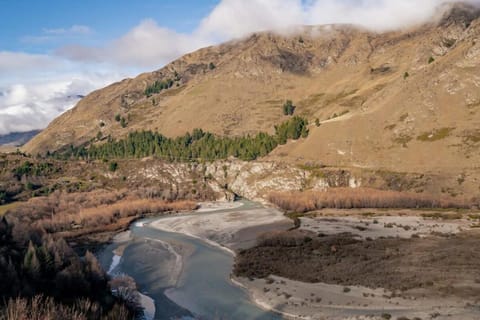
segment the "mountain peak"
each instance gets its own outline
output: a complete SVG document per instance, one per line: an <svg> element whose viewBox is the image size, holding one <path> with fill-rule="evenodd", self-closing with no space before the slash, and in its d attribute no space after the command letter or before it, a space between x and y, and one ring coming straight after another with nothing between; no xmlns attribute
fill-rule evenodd
<svg viewBox="0 0 480 320"><path fill-rule="evenodd" d="M471 4L466 2L457 2L453 3L446 3L441 6L439 10L439 18L440 16L439 25L442 26L460 25L468 29L472 22L480 17L480 6Z"/></svg>

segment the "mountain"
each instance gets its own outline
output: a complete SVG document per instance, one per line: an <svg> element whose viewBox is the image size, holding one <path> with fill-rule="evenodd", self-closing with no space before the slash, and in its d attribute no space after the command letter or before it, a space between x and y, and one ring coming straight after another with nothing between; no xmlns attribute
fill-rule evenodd
<svg viewBox="0 0 480 320"><path fill-rule="evenodd" d="M345 25L309 26L296 28L288 34L268 32L254 34L246 38L199 50L181 57L159 70L113 84L86 96L75 107L59 117L25 146L24 150L33 154L57 149L70 144L78 145L88 141L101 132L103 136L121 137L133 130L152 129L169 136L177 136L198 127L221 135L242 135L261 131L272 132L274 126L288 118L281 113L284 100L291 99L296 106L295 113L308 118L311 124L309 137L278 148L268 157L272 160L299 163L312 163L335 167L352 167L370 170L450 174L455 177L476 176L480 143L480 22L478 9L464 3L440 7L437 17L427 24L400 31L376 33ZM172 80L169 88L150 96L145 95L145 89L168 79ZM125 119L121 125L116 114ZM317 118L322 124L317 127L314 123Z"/></svg>
<svg viewBox="0 0 480 320"><path fill-rule="evenodd" d="M36 135L42 131L40 130L31 130L33 131L21 132L13 132L8 134L2 135L0 135L0 146L9 146L18 147L23 145L26 143Z"/></svg>

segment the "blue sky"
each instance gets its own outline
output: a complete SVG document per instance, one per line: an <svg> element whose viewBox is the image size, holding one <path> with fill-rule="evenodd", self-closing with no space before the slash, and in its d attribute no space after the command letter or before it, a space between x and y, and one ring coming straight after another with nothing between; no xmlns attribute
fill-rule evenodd
<svg viewBox="0 0 480 320"><path fill-rule="evenodd" d="M138 1L116 0L76 0L50 0L46 1L32 0L0 0L0 19L2 26L2 30L0 34L0 49L11 51L27 51L33 53L47 53L60 45L71 43L90 45L99 44L118 37L125 33L146 18L151 18L163 26L168 27L179 32L191 32L208 13L218 4L218 0L144 0ZM47 37L46 30L56 30L70 27L75 25L89 27L92 33L81 36L52 36L50 40L41 41L40 37ZM35 41L37 37L39 41Z"/></svg>
<svg viewBox="0 0 480 320"><path fill-rule="evenodd" d="M0 0L0 134L45 128L52 119L75 105L77 95L83 95L126 77L133 77L142 72L153 71L184 54L206 46L237 38L242 38L253 32L268 30L282 32L295 30L295 26L340 23L356 24L377 31L397 29L404 26L423 22L432 17L440 3L456 0L188 0ZM466 0L479 4L480 0Z"/></svg>

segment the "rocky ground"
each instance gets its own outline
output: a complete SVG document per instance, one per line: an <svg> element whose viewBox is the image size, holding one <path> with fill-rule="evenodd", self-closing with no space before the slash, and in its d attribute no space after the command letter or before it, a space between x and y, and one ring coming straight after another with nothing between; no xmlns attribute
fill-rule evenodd
<svg viewBox="0 0 480 320"><path fill-rule="evenodd" d="M406 217L387 212L390 216L369 216L361 215L345 216L345 212L340 216L301 218L301 226L298 230L275 232L263 236L255 247L239 252L234 272L240 282L248 288L257 303L289 315L310 319L477 319L480 315L477 305L480 294L480 278L477 271L480 264L480 256L475 248L480 239L475 220L467 219L434 220L411 212Z"/></svg>

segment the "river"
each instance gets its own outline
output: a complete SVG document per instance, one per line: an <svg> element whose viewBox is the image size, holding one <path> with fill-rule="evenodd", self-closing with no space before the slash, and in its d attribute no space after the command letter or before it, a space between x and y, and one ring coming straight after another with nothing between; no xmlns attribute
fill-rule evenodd
<svg viewBox="0 0 480 320"><path fill-rule="evenodd" d="M221 248L183 234L162 231L149 226L150 223L163 217L142 220L132 225L128 239L110 244L100 252L99 258L103 266L113 275L126 274L135 279L140 292L154 301L155 309L154 319L225 319L237 320L253 319L264 320L283 319L279 315L263 310L252 303L246 290L233 284L230 279L233 263L233 254ZM122 253L121 258L113 253L121 248Z"/></svg>

